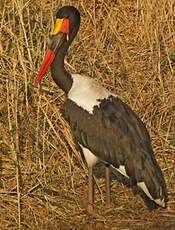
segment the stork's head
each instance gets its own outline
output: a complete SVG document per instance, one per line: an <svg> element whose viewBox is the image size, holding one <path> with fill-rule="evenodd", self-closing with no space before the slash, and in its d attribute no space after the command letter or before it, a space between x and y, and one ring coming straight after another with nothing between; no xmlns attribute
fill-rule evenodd
<svg viewBox="0 0 175 230"><path fill-rule="evenodd" d="M65 6L60 9L57 10L56 15L56 19L55 24L50 33L50 39L49 48L46 53L38 74L35 78L34 80L34 84L40 82L42 78L51 65L55 58L58 52L62 52L62 50L67 51L68 48L76 34L79 28L80 24L80 14L78 10L75 7L71 6Z"/></svg>

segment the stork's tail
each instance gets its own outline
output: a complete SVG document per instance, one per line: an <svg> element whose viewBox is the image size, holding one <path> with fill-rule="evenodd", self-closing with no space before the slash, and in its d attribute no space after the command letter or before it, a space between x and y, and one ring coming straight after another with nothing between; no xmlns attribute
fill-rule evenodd
<svg viewBox="0 0 175 230"><path fill-rule="evenodd" d="M129 187L132 187L135 193L139 193L143 199L146 205L149 209L155 209L159 207L163 207L164 208L166 207L167 199L167 191L165 181L161 170L159 166L156 161L156 166L153 171L148 168L150 167L146 167L142 172L138 181L136 178L126 178L124 175L120 174L118 169L115 169L115 167L111 167L112 170L118 181Z"/></svg>
<svg viewBox="0 0 175 230"><path fill-rule="evenodd" d="M164 177L160 168L157 162L155 160L154 163L154 168L149 167L150 165L146 167L145 168L142 173L142 180L137 181L137 187L144 192L141 195L143 198L147 206L151 209L158 208L159 206L165 208L166 206L167 200L168 198L166 185Z"/></svg>

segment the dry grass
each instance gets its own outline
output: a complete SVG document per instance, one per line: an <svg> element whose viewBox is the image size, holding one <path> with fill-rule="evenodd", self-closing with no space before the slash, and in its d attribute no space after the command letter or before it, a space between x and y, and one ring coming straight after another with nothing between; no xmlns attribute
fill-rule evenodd
<svg viewBox="0 0 175 230"><path fill-rule="evenodd" d="M118 0L114 1L106 0L91 1L81 0L77 1L35 0L2 0L0 4L0 113L0 229L125 229L175 229L175 99L175 85L174 74L175 52L175 0L169 0ZM33 88L32 81L40 64L47 45L47 40L50 28L53 23L53 13L57 7L66 4L71 4L78 7L82 16L81 29L69 52L67 59L67 66L70 71L91 76L100 81L103 85L119 95L126 102L142 117L150 132L155 153L166 178L169 195L168 209L149 212L139 196L134 196L130 190L113 181L112 192L113 209L106 209L104 199L104 178L98 178L97 183L95 215L91 215L86 212L86 196L87 170L73 142L69 128L60 114L60 109L64 101L64 94L52 81L49 74L44 80L41 89Z"/></svg>

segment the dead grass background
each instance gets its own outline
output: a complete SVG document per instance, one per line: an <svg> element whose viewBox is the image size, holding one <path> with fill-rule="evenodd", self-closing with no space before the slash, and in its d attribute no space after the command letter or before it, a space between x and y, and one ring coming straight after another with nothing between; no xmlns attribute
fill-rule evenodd
<svg viewBox="0 0 175 230"><path fill-rule="evenodd" d="M0 229L130 229L175 229L175 99L175 82L174 75L175 53L175 0L96 0L91 1L81 0L77 1L39 0L1 0L0 5ZM69 52L66 65L70 72L84 74L94 77L110 90L117 94L137 112L148 127L151 137L156 156L165 175L169 194L168 208L164 210L148 211L140 197L132 194L131 190L113 181L112 190L113 209L105 209L105 185L103 177L97 179L96 201L95 214L91 215L86 212L87 180L87 170L73 142L69 128L60 114L60 109L64 101L64 94L53 82L49 74L44 80L41 88L32 87L32 81L41 63L47 44L49 31L54 21L53 11L65 4L70 4L79 8L82 17L81 28Z"/></svg>

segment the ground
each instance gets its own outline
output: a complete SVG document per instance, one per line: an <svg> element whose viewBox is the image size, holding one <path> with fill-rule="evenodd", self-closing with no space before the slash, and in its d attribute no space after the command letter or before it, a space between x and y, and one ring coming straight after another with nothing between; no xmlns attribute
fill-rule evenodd
<svg viewBox="0 0 175 230"><path fill-rule="evenodd" d="M35 0L5 0L0 2L0 128L0 229L113 229L121 230L150 229L175 229L175 104L175 84L174 75L175 53L175 0L169 0L133 0L103 0L91 1L81 0L77 1ZM65 65L70 72L83 74L93 77L105 87L115 93L137 113L148 128L156 158L160 165L166 180L169 198L167 209L160 209L150 212L145 206L140 196L134 195L131 189L124 186L114 180L112 182L112 206L107 208L105 202L105 181L103 176L96 176L96 189L94 213L90 214L87 211L87 168L74 142L69 128L60 113L65 97L62 91L53 83L49 72L44 79L40 87L33 87L32 82L40 65L47 47L50 29L54 22L54 13L57 8L67 4L75 5L81 11L81 28L69 51ZM99 165L96 169L96 172L103 171L103 167Z"/></svg>

